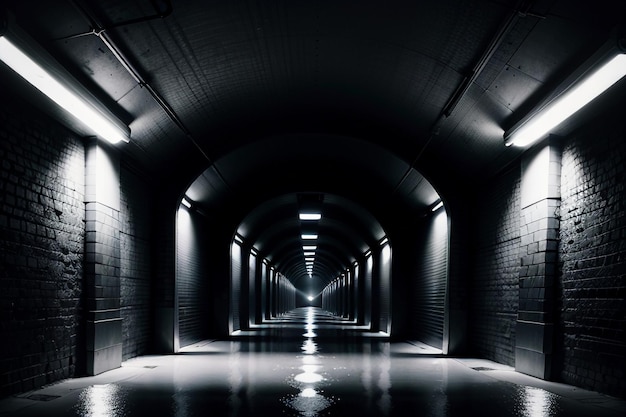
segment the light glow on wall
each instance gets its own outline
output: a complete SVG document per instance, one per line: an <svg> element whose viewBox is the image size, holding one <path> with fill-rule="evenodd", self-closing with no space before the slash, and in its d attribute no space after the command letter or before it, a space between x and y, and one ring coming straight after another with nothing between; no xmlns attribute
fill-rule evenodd
<svg viewBox="0 0 626 417"><path fill-rule="evenodd" d="M388 262L391 258L391 249L389 245L387 244L384 246L383 247L381 252L382 262L384 263Z"/></svg>

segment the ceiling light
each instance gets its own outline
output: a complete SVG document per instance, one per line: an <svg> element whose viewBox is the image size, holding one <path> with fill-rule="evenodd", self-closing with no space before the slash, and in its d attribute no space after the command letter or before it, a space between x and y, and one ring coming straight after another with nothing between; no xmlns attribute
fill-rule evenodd
<svg viewBox="0 0 626 417"><path fill-rule="evenodd" d="M317 246L315 245L303 245L303 250L307 251L308 250L313 250L313 251L317 249Z"/></svg>
<svg viewBox="0 0 626 417"><path fill-rule="evenodd" d="M302 234L301 237L302 239L307 240L314 240L318 238L318 235L316 234Z"/></svg>
<svg viewBox="0 0 626 417"><path fill-rule="evenodd" d="M315 254L315 252L313 251L305 251L304 254L304 256L314 256Z"/></svg>
<svg viewBox="0 0 626 417"><path fill-rule="evenodd" d="M443 207L444 204L442 200L438 200L435 204L431 209L432 212L434 212Z"/></svg>
<svg viewBox="0 0 626 417"><path fill-rule="evenodd" d="M389 238L385 237L380 241L380 246L382 246L386 244L387 242L388 244L388 239Z"/></svg>
<svg viewBox="0 0 626 417"><path fill-rule="evenodd" d="M302 220L320 220L321 218L321 213L317 213L303 212L304 213L299 213L299 219Z"/></svg>
<svg viewBox="0 0 626 417"><path fill-rule="evenodd" d="M550 100L537 111L528 116L504 134L505 145L526 146L546 136L556 127L621 79L626 75L626 51L610 46L609 52L600 51L573 74L564 88L560 88L561 92Z"/></svg>
<svg viewBox="0 0 626 417"><path fill-rule="evenodd" d="M191 208L192 204L191 203L187 198L183 197L181 201L182 205L183 205L188 208Z"/></svg>
<svg viewBox="0 0 626 417"><path fill-rule="evenodd" d="M130 129L110 114L104 114L105 109L95 103L95 98L60 66L56 61L22 33L18 33L14 27L11 31L7 30L0 33L0 60L36 88L79 121L90 131L112 143L116 143L122 141L129 142Z"/></svg>

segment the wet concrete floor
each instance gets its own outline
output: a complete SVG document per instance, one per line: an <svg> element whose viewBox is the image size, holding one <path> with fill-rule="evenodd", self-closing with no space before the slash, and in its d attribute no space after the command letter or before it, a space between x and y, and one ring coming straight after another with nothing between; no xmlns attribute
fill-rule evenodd
<svg viewBox="0 0 626 417"><path fill-rule="evenodd" d="M55 416L106 417L162 416L190 417L195 416L433 416L526 416L570 416L623 417L626 413L626 402L566 385L547 382L516 373L513 369L490 361L442 357L437 350L416 342L391 342L345 321L339 321L314 308L296 309L271 326L261 326L247 333L241 333L231 340L204 341L185 348L178 354L140 357L125 362L121 368L97 376L66 380L36 391L0 400L0 416Z"/></svg>

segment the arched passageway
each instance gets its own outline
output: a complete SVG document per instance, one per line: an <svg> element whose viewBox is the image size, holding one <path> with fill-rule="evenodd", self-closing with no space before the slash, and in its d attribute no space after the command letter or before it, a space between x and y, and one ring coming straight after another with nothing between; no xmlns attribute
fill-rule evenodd
<svg viewBox="0 0 626 417"><path fill-rule="evenodd" d="M488 1L328 2L208 2L203 0L61 1L3 0L0 10L0 328L3 340L0 395L24 392L72 376L105 372L138 355L176 351L206 337L227 338L240 329L279 322L281 312L308 302L309 282L323 284L316 306L331 310L339 322L354 320L398 339L425 341L453 355L476 355L511 366L523 373L622 396L626 393L624 319L625 102L623 1L579 2ZM592 88L595 98L561 123L536 131L535 143L522 143L518 138L534 120L561 120L544 114L566 94L602 67L616 70ZM331 245L307 256L300 238L303 224L295 217L301 197L318 196L334 210L322 214L319 237ZM385 255L384 238L391 249L389 270L380 269ZM380 291L382 278L389 271L390 290ZM70 94L72 104L60 99L59 92ZM440 198L446 209L432 211ZM21 64L37 64L26 72Z"/></svg>
<svg viewBox="0 0 626 417"><path fill-rule="evenodd" d="M422 340L443 350L449 327L445 305L448 285L449 218L439 195L428 181L403 160L368 141L349 137L318 135L282 135L258 139L226 156L193 180L183 195L179 210L197 218L205 224L208 242L201 255L215 267L215 262L221 262L224 275L218 276L213 272L199 275L204 283L195 288L206 295L204 302L213 306L206 311L207 322L221 321L222 336L252 330L262 324L271 325L273 319L296 307L315 304L368 329L388 336ZM189 316L179 307L179 321ZM396 240L403 247L397 251L393 250ZM179 268L185 268L186 260L177 263ZM199 329L195 329L198 338L204 333ZM177 284L179 298L182 286ZM235 163L238 169L229 169Z"/></svg>

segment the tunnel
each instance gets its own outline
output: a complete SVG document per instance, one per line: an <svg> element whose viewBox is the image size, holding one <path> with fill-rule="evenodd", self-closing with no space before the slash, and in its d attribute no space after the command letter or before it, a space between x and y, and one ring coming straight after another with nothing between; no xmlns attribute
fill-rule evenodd
<svg viewBox="0 0 626 417"><path fill-rule="evenodd" d="M431 239L435 246L430 250L424 249L424 258L437 264L437 269L430 271L429 278L433 283L432 302L439 315L433 313L432 322L436 343L441 349L443 338L443 307L447 277L447 221L444 208L432 211L441 199L431 184L405 162L381 148L359 139L339 136L325 137L318 135L284 135L266 139L239 149L217 161L194 180L181 198L177 220L177 275L193 277L196 262L190 262L190 256L204 257L212 250L200 248L203 242L201 236L188 241L187 236L194 235L192 218L208 224L212 212L221 212L220 201L207 185L227 183L237 206L237 216L233 212L232 226L225 233L224 248L231 247L230 286L207 291L215 294L229 291L228 335L235 330L250 330L251 326L287 310L274 302L274 286L283 278L295 296L288 309L311 304L307 297L314 297L315 305L340 302L339 316L346 315L374 331L392 335L392 313L393 273L391 249L395 240L411 246L429 238L415 235L421 231L425 234L443 213L443 224ZM413 284L397 275L395 292L405 295ZM401 269L402 255L399 251L395 261ZM299 218L308 214L320 216L312 219ZM302 143L316 143L312 150ZM331 297L345 297L345 300L330 300ZM227 218L219 214L220 223ZM195 303L207 303L203 298ZM404 330L398 325L398 335Z"/></svg>
<svg viewBox="0 0 626 417"><path fill-rule="evenodd" d="M4 0L0 8L0 334L4 342L0 359L0 415L165 415L188 416L211 411L219 415L246 416L412 415L617 416L626 412L626 189L626 30L626 5L621 1L459 0L380 3L372 1L302 2L118 0Z"/></svg>

